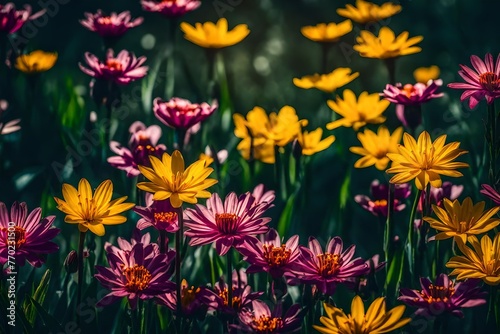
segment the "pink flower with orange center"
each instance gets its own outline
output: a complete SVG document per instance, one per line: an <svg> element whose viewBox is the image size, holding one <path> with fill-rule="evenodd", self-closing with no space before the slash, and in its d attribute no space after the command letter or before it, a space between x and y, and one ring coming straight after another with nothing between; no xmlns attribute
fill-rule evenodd
<svg viewBox="0 0 500 334"><path fill-rule="evenodd" d="M142 230L148 227L153 227L159 231L163 230L170 233L174 233L179 229L178 220L177 209L173 208L169 199L156 201L153 200L153 194L147 192L145 196L146 200L146 207L136 206L133 210L142 217L137 223L137 228Z"/></svg>
<svg viewBox="0 0 500 334"><path fill-rule="evenodd" d="M153 102L153 110L156 118L166 125L175 129L182 129L186 130L203 121L206 119L216 111L218 107L217 101L213 100L212 105L204 102L200 104L192 103L188 100L180 98L173 98L168 101L163 101L159 98L156 98Z"/></svg>
<svg viewBox="0 0 500 334"><path fill-rule="evenodd" d="M89 30L97 33L104 38L113 38L120 37L126 33L129 29L142 24L144 18L140 17L132 20L131 16L129 11L125 11L118 14L114 11L109 15L105 15L100 9L95 14L91 13L84 13L86 19L80 20L80 23Z"/></svg>
<svg viewBox="0 0 500 334"><path fill-rule="evenodd" d="M196 9L201 5L201 1L195 0L141 0L141 3L143 10L151 12L157 12L167 17L179 17L187 13Z"/></svg>
<svg viewBox="0 0 500 334"><path fill-rule="evenodd" d="M9 2L5 4L0 4L0 32L4 32L10 34L14 33L20 29L27 21L34 20L40 17L47 11L44 9L36 13L32 14L32 9L30 5L24 5L24 9L17 10L14 3Z"/></svg>

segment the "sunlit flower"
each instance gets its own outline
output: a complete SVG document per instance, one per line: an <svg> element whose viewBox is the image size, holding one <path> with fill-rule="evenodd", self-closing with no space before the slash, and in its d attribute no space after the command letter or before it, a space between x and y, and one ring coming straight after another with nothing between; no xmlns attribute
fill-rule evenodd
<svg viewBox="0 0 500 334"><path fill-rule="evenodd" d="M470 59L474 69L472 69L467 66L460 64L461 69L458 73L467 83L452 83L448 84L448 87L456 89L465 89L461 96L460 100L463 101L469 98L469 107L472 109L478 104L481 99L486 98L487 103L491 104L494 100L500 96L500 53L494 63L492 53L487 53L484 61L476 55L472 55Z"/></svg>
<svg viewBox="0 0 500 334"><path fill-rule="evenodd" d="M480 193L487 197L491 200L497 205L500 205L500 195L494 188L487 184L483 184L481 185L482 189L481 188Z"/></svg>
<svg viewBox="0 0 500 334"><path fill-rule="evenodd" d="M222 164L227 160L228 156L228 151L224 149L214 153L208 144L205 148L205 152L200 154L199 159L201 160L205 160L206 162L206 166L208 166L214 162L214 159L217 159L217 164Z"/></svg>
<svg viewBox="0 0 500 334"><path fill-rule="evenodd" d="M134 206L134 203L124 203L128 196L121 197L112 201L111 200L113 192L113 184L111 180L103 181L97 188L93 195L90 183L83 177L78 184L78 190L74 187L65 183L62 187L62 192L64 200L54 197L58 209L66 214L65 221L70 224L78 224L78 228L80 232L85 232L88 230L97 235L102 237L105 233L105 229L104 225L115 225L124 223L127 219L125 216L120 215Z"/></svg>
<svg viewBox="0 0 500 334"><path fill-rule="evenodd" d="M489 285L496 285L500 284L500 233L496 233L493 243L488 235L482 236L481 243L474 235L467 239L474 249L467 247L461 239L457 239L457 244L460 250L465 255L452 257L446 265L447 268L452 268L453 270L450 274L450 276L458 275L456 280L462 280L468 278L479 278Z"/></svg>
<svg viewBox="0 0 500 334"><path fill-rule="evenodd" d="M136 226L140 231L148 227L153 227L159 231L163 230L170 233L175 233L179 228L177 210L171 206L169 199L154 201L151 193L146 193L145 197L146 207L137 206L132 210L141 216Z"/></svg>
<svg viewBox="0 0 500 334"><path fill-rule="evenodd" d="M48 71L54 66L58 58L57 53L45 52L41 50L37 50L27 54L23 54L17 57L15 63L15 67L19 70L24 73L30 74L34 74Z"/></svg>
<svg viewBox="0 0 500 334"><path fill-rule="evenodd" d="M372 198L364 195L356 195L353 199L366 210L377 216L387 217L388 213L388 203L389 189L387 184L381 184L378 180L374 180L371 184L370 190ZM395 212L403 211L406 205L403 201L411 195L411 186L406 183L402 184L396 184L394 188L393 208Z"/></svg>
<svg viewBox="0 0 500 334"><path fill-rule="evenodd" d="M86 19L80 20L80 23L89 30L98 33L101 37L108 38L115 38L124 35L129 29L142 24L144 18L140 17L132 20L130 13L130 11L125 11L118 14L114 11L109 15L104 15L100 8L95 14L91 13L84 13Z"/></svg>
<svg viewBox="0 0 500 334"><path fill-rule="evenodd" d="M363 259L359 258L353 259L356 245L352 245L343 251L343 240L339 237L334 237L328 242L325 252L316 238L309 237L309 249L300 245L301 255L295 264L292 273L304 283L311 284L315 284L320 292L330 295L334 293L337 284L344 282L349 278L366 274L369 272L369 268Z"/></svg>
<svg viewBox="0 0 500 334"><path fill-rule="evenodd" d="M349 68L338 68L330 73L321 75L316 73L316 74L299 78L294 78L293 82L297 87L305 89L315 88L328 93L332 93L337 89L349 83L359 76L359 72L350 73L353 71Z"/></svg>
<svg viewBox="0 0 500 334"><path fill-rule="evenodd" d="M188 229L184 234L191 238L189 244L193 246L203 245L215 243L215 247L219 255L225 255L231 247L241 245L245 240L249 240L253 236L267 232L269 228L267 225L272 218L262 217L268 209L274 205L270 202L262 202L255 205L255 199L252 194L248 192L238 197L233 191L222 201L218 194L214 193L207 201L206 206L198 204L194 209L187 209L185 212L185 225Z"/></svg>
<svg viewBox="0 0 500 334"><path fill-rule="evenodd" d="M380 6L376 4L367 1L361 0L356 0L356 5L355 7L350 4L346 4L346 8L341 8L337 9L337 14L361 24L366 24L372 22L376 22L392 16L400 12L401 10L401 6L389 2L385 3Z"/></svg>
<svg viewBox="0 0 500 334"><path fill-rule="evenodd" d="M345 35L352 31L353 26L351 20L346 20L338 24L334 23L327 23L329 24L321 23L314 26L306 26L301 28L301 33L307 38L311 40L316 42L327 43L333 43L339 41L340 37Z"/></svg>
<svg viewBox="0 0 500 334"><path fill-rule="evenodd" d="M19 30L27 21L34 20L42 16L46 12L46 8L36 13L32 14L32 9L30 5L23 5L24 9L16 9L15 4L11 2L4 4L0 4L0 32L11 34Z"/></svg>
<svg viewBox="0 0 500 334"><path fill-rule="evenodd" d="M164 153L161 160L153 156L149 156L152 167L138 166L140 171L149 182L141 182L137 184L138 188L147 192L154 193L153 200L164 200L169 198L171 204L174 208L178 208L185 202L193 204L197 202L197 198L206 198L210 197L210 193L206 189L217 183L217 180L208 178L214 169L206 167L204 160L199 160L185 168L184 160L182 155L177 149L171 156L167 153Z"/></svg>
<svg viewBox="0 0 500 334"><path fill-rule="evenodd" d="M218 106L217 101L213 101L212 106L205 102L200 104L192 103L188 100L179 98L173 98L168 101L163 101L160 97L153 100L153 110L156 118L166 125L175 129L182 129L186 130L203 121L213 114L217 110Z"/></svg>
<svg viewBox="0 0 500 334"><path fill-rule="evenodd" d="M179 17L187 13L196 9L201 5L201 1L195 0L141 0L141 3L143 10L151 12L157 12L167 17Z"/></svg>
<svg viewBox="0 0 500 334"><path fill-rule="evenodd" d="M434 65L433 65L429 67L421 67L416 69L413 73L414 78L417 82L421 83L426 84L431 80L437 80L440 76L440 70L438 66Z"/></svg>
<svg viewBox="0 0 500 334"><path fill-rule="evenodd" d="M211 22L201 23L197 23L193 26L183 21L180 26L182 31L185 33L184 37L188 40L197 45L204 48L211 48L218 49L234 45L242 41L250 32L246 24L239 24L233 30L228 30L228 23L225 18L221 18L215 24Z"/></svg>
<svg viewBox="0 0 500 334"><path fill-rule="evenodd" d="M365 314L365 308L361 297L356 295L353 299L351 305L351 314L346 315L342 309L333 306L327 303L323 303L326 316L321 316L320 321L324 327L316 325L312 327L321 333L328 334L338 333L347 334L384 333L388 333L404 326L410 322L412 318L402 318L406 307L403 305L397 306L387 311L386 306L385 297L381 297L377 298L373 301Z"/></svg>
<svg viewBox="0 0 500 334"><path fill-rule="evenodd" d="M140 175L138 167L140 165L151 167L149 156L153 156L160 157L166 150L166 146L162 144L157 144L162 134L160 126L154 125L147 127L140 121L135 121L129 128L129 132L131 136L128 144L128 148L115 141L110 141L110 150L119 155L108 158L107 160L110 165L116 168L126 171L128 177L134 177Z"/></svg>
<svg viewBox="0 0 500 334"><path fill-rule="evenodd" d="M398 184L408 182L415 179L415 183L418 189L424 190L428 183L437 188L441 187L442 183L440 175L455 177L460 177L464 175L456 170L458 168L466 168L470 165L460 162L455 162L456 158L468 152L459 148L460 142L453 142L445 145L447 135L442 135L432 142L429 133L425 131L420 134L417 141L407 133L404 134L403 139L404 145L399 145L398 149L399 153L388 153L387 155L392 162L391 168L386 172L394 175L389 182Z"/></svg>
<svg viewBox="0 0 500 334"><path fill-rule="evenodd" d="M478 287L479 279L470 279L456 284L445 274L440 274L437 278L435 284L429 278L420 278L421 291L404 288L400 289L401 296L397 299L409 306L417 307L416 315L433 316L441 314L450 313L462 319L464 315L460 308L476 307L486 303L486 292L481 292L481 288Z"/></svg>
<svg viewBox="0 0 500 334"><path fill-rule="evenodd" d="M363 157L356 161L354 167L357 168L366 168L374 165L379 170L385 170L390 160L387 156L388 153L394 153L398 152L398 145L401 140L403 129L402 127L397 128L392 135L386 127L382 125L378 129L377 134L367 128L364 133L360 132L357 135L358 139L361 143L363 147L351 147L350 151L356 154L362 155Z"/></svg>
<svg viewBox="0 0 500 334"><path fill-rule="evenodd" d="M367 124L378 124L382 123L387 119L382 114L390 104L389 101L381 99L378 93L369 94L365 91L360 94L359 98L356 98L355 94L350 89L345 89L343 93L343 99L337 96L336 101L330 100L327 101L329 107L343 118L329 123L326 126L327 129L332 130L341 126L348 127L352 127L356 131Z"/></svg>
<svg viewBox="0 0 500 334"><path fill-rule="evenodd" d="M0 263L3 267L4 264L13 260L19 266L24 266L27 261L31 266L40 267L46 260L46 255L57 251L60 248L51 240L60 233L60 229L53 227L55 216L49 216L42 219L42 212L41 208L36 208L28 214L28 209L25 202L20 203L14 202L11 207L10 216L6 204L0 201Z"/></svg>
<svg viewBox="0 0 500 334"><path fill-rule="evenodd" d="M353 46L354 50L358 51L362 57L382 59L393 58L412 54L420 52L421 48L414 45L423 40L422 36L413 37L408 39L409 33L406 31L396 37L393 31L389 27L385 26L380 29L378 37L371 32L366 30L361 31L360 35L356 39L358 44Z"/></svg>
<svg viewBox="0 0 500 334"><path fill-rule="evenodd" d="M275 306L274 310L271 312L267 304L259 300L253 300L251 308L245 309L238 314L240 324L230 325L230 333L259 333L264 334L293 333L299 331L301 328L303 318L300 305L296 304L292 305L284 315L281 313L283 312L281 303Z"/></svg>
<svg viewBox="0 0 500 334"><path fill-rule="evenodd" d="M316 130L309 132L308 131L300 132L297 139L301 149L301 154L309 156L322 151L326 149L331 146L331 145L335 140L335 136L331 135L321 140L323 132L322 128L317 128Z"/></svg>
<svg viewBox="0 0 500 334"><path fill-rule="evenodd" d="M120 51L115 59L113 50L109 49L106 54L106 58L104 62L99 59L94 55L88 52L85 53L85 60L89 68L84 67L80 62L79 65L80 69L86 74L98 79L109 80L121 85L126 85L133 81L143 78L147 74L148 68L147 66L142 66L146 60L145 56L137 58L132 52L125 50Z"/></svg>

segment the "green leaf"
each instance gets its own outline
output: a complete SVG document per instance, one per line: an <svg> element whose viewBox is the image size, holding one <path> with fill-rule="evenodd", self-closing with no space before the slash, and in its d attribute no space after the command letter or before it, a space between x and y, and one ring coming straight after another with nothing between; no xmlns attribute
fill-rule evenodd
<svg viewBox="0 0 500 334"><path fill-rule="evenodd" d="M29 320L32 325L34 325L35 318L36 316L34 307L32 301L33 300L37 301L39 304L43 304L45 299L50 280L51 274L50 270L47 269L44 274L38 286L34 292L32 297L30 297L27 301L28 304L24 311L28 320Z"/></svg>
<svg viewBox="0 0 500 334"><path fill-rule="evenodd" d="M291 223L295 200L297 192L296 190L288 199L286 203L285 207L281 215L279 220L277 229L280 236L284 236L286 232L288 230Z"/></svg>
<svg viewBox="0 0 500 334"><path fill-rule="evenodd" d="M399 289L399 285L401 281L403 272L404 252L402 248L399 248L394 254L394 256L390 262L385 284L385 290L388 297L390 298L394 297L397 298Z"/></svg>
<svg viewBox="0 0 500 334"><path fill-rule="evenodd" d="M53 331L61 332L65 332L62 326L57 320L54 316L50 315L41 305L38 301L33 298L29 298L31 299L31 303L44 324L47 328Z"/></svg>
<svg viewBox="0 0 500 334"><path fill-rule="evenodd" d="M345 207L347 202L350 198L350 192L349 190L351 178L351 169L349 169L345 177L341 186L339 198L340 205L340 209L346 208Z"/></svg>

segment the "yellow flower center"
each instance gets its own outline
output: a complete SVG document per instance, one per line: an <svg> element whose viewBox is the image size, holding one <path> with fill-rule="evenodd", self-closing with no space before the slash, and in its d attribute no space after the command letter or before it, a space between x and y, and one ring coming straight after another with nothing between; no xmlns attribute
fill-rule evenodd
<svg viewBox="0 0 500 334"><path fill-rule="evenodd" d="M484 271L487 276L500 276L500 258L499 260L497 255L497 258L494 258L494 257L486 263L485 264L485 269Z"/></svg>
<svg viewBox="0 0 500 334"><path fill-rule="evenodd" d="M447 287L436 285L430 284L428 288L429 294L423 289L420 293L421 297L429 303L429 304L434 303L442 302L446 303L449 302L452 296L455 292L454 283L450 281L450 285ZM420 299L418 298L414 298L414 302Z"/></svg>
<svg viewBox="0 0 500 334"><path fill-rule="evenodd" d="M486 73L482 73L479 77L479 81L482 87L487 90L492 91L499 88L500 84L500 79L497 74L496 74L492 72L484 72Z"/></svg>
<svg viewBox="0 0 500 334"><path fill-rule="evenodd" d="M253 320L253 329L257 331L259 333L271 333L277 329L283 326L283 320L280 318L272 318L268 316L262 315L258 318L258 319L254 317Z"/></svg>
<svg viewBox="0 0 500 334"><path fill-rule="evenodd" d="M408 97L409 98L414 94L415 90L414 86L410 84L405 84L403 88L402 93Z"/></svg>
<svg viewBox="0 0 500 334"><path fill-rule="evenodd" d="M216 214L215 217L216 225L220 231L226 234L232 234L236 232L238 217L237 215L230 213L222 213L220 214Z"/></svg>
<svg viewBox="0 0 500 334"><path fill-rule="evenodd" d="M337 254L324 253L322 254L317 255L319 262L319 269L318 273L322 276L325 277L330 276L338 272L340 267L341 267L341 261L340 256L341 255Z"/></svg>
<svg viewBox="0 0 500 334"><path fill-rule="evenodd" d="M233 290L232 304L234 309L240 309L241 307L241 298L237 296L234 296L235 288L231 289ZM228 306L228 290L229 289L225 288L223 290L219 292L219 296L223 299L223 302L225 306Z"/></svg>
<svg viewBox="0 0 500 334"><path fill-rule="evenodd" d="M116 71L121 71L123 70L123 66L121 62L117 59L115 58L111 58L106 60L106 66L110 69Z"/></svg>
<svg viewBox="0 0 500 334"><path fill-rule="evenodd" d="M19 226L15 226L14 229L15 238L14 236L15 245L16 249L18 249L26 242L26 238L25 234L26 230L23 228ZM0 230L1 232L5 232L6 234L6 244L10 244L8 243L11 242L11 240L9 240L9 229L1 226Z"/></svg>
<svg viewBox="0 0 500 334"><path fill-rule="evenodd" d="M285 244L281 245L281 247L275 247L271 245L264 244L263 247L264 251L263 253L264 257L267 261L270 267L277 267L285 265L288 261L291 254L291 250L287 249Z"/></svg>
<svg viewBox="0 0 500 334"><path fill-rule="evenodd" d="M140 152L147 151L147 154L153 154L156 150L157 149L153 146L148 144L149 145L144 146L142 145L138 145L136 149L136 150Z"/></svg>
<svg viewBox="0 0 500 334"><path fill-rule="evenodd" d="M154 218L156 225L163 225L165 224L170 226L170 225L174 224L177 219L177 213L175 212L156 212L158 213L154 213Z"/></svg>
<svg viewBox="0 0 500 334"><path fill-rule="evenodd" d="M100 25L112 25L113 23L111 19L112 18L108 16L106 17L101 17L97 19L97 23Z"/></svg>
<svg viewBox="0 0 500 334"><path fill-rule="evenodd" d="M127 281L125 287L128 292L136 292L141 291L147 288L152 277L150 273L144 266L140 266L136 264L132 267L123 268L122 271Z"/></svg>
<svg viewBox="0 0 500 334"><path fill-rule="evenodd" d="M88 224L98 223L100 222L95 220L97 220L98 212L99 207L98 206L93 198L83 198L87 205L83 206L81 196L81 194L78 194L79 200L78 204L80 207L82 213L81 218Z"/></svg>
<svg viewBox="0 0 500 334"><path fill-rule="evenodd" d="M200 292L201 290L198 286L196 289L193 285L189 288L188 286L184 286L182 287L181 296L181 304L183 309L187 308L196 298L196 294Z"/></svg>

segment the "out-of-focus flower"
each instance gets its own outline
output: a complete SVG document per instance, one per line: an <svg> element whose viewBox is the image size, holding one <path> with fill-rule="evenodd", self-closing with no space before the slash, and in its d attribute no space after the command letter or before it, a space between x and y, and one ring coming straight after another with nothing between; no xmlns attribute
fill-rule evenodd
<svg viewBox="0 0 500 334"><path fill-rule="evenodd" d="M484 195L493 201L496 205L500 205L500 195L494 188L487 184L485 184L481 185L482 189L480 191L480 193Z"/></svg>
<svg viewBox="0 0 500 334"><path fill-rule="evenodd" d="M309 156L322 151L326 149L331 146L331 145L335 140L335 136L331 135L327 137L322 140L323 131L320 127L315 130L310 132L306 131L300 132L297 139L299 145L301 149L301 154Z"/></svg>
<svg viewBox="0 0 500 334"><path fill-rule="evenodd" d="M46 12L46 8L36 13L32 14L32 9L30 5L23 5L24 9L16 9L15 4L10 2L4 4L0 4L0 32L11 34L19 30L27 21L34 20L42 16Z"/></svg>
<svg viewBox="0 0 500 334"><path fill-rule="evenodd" d="M166 102L161 100L161 98L156 98L153 102L153 110L156 118L166 125L175 129L181 129L186 130L203 121L213 114L217 110L218 106L217 101L213 101L212 106L204 102L200 104L192 103L188 100L179 98L173 98Z"/></svg>
<svg viewBox="0 0 500 334"><path fill-rule="evenodd" d="M375 274L386 266L386 262L380 262L380 256L377 254L365 261L365 262L369 268L369 273L365 275L360 276L347 279L344 283L348 288L354 291L358 294L363 296L367 296L374 292L378 289L376 283Z"/></svg>
<svg viewBox="0 0 500 334"><path fill-rule="evenodd" d="M142 217L137 223L137 229L142 230L148 227L153 227L159 231L163 230L170 233L175 233L179 228L177 210L171 206L169 199L154 201L152 194L148 193L145 195L146 207L136 206L133 210Z"/></svg>
<svg viewBox="0 0 500 334"><path fill-rule="evenodd" d="M356 0L356 6L352 6L351 4L347 4L345 8L341 8L337 9L337 14L361 24L366 24L372 22L376 22L392 16L400 12L401 10L401 6L389 2L379 5L363 0Z"/></svg>
<svg viewBox="0 0 500 334"><path fill-rule="evenodd" d="M196 9L201 5L201 1L195 0L141 0L141 3L143 10L151 12L157 12L169 18L182 16L187 13Z"/></svg>
<svg viewBox="0 0 500 334"><path fill-rule="evenodd" d="M374 165L379 170L385 170L390 160L387 156L388 153L398 153L398 146L403 133L403 128L401 127L397 128L391 135L388 129L383 125L378 128L377 134L367 128L363 133L359 132L357 136L363 147L351 147L350 151L356 154L362 155L363 157L356 161L354 167L357 168L366 168Z"/></svg>
<svg viewBox="0 0 500 334"><path fill-rule="evenodd" d="M272 313L267 304L259 300L253 300L251 308L245 309L239 313L239 324L230 325L230 333L271 333L275 334L282 333L293 333L299 331L301 328L303 318L300 305L299 304L295 304L290 307L283 317L282 303L278 303Z"/></svg>
<svg viewBox="0 0 500 334"><path fill-rule="evenodd" d="M420 278L421 291L404 288L400 289L401 296L398 299L407 305L418 308L415 314L429 317L441 314L450 313L463 319L464 315L460 308L467 307L474 307L482 305L486 303L486 292L481 292L481 288L478 287L479 279L471 279L455 284L446 274L442 273L437 278L435 284L429 278Z"/></svg>
<svg viewBox="0 0 500 334"><path fill-rule="evenodd" d="M95 14L91 13L84 13L86 19L80 20L80 23L89 30L97 33L104 38L115 38L120 37L126 33L130 29L143 23L143 18L139 17L132 20L130 13L130 11L125 11L118 14L114 11L109 15L104 15L100 8Z"/></svg>
<svg viewBox="0 0 500 334"><path fill-rule="evenodd" d="M366 210L377 216L387 217L388 213L388 200L389 192L387 184L381 184L378 180L374 180L371 184L371 193L372 199L364 195L358 195L354 197L355 201L359 204ZM402 202L411 195L411 186L406 183L402 184L396 184L394 188L394 198L393 207L395 212L402 211L406 206L406 204Z"/></svg>
<svg viewBox="0 0 500 334"><path fill-rule="evenodd" d="M217 180L208 178L214 169L206 167L204 160L199 160L185 168L184 160L182 155L177 149L171 156L167 153L164 153L161 160L153 156L149 156L152 167L138 166L139 170L150 182L141 182L137 184L138 188L147 192L154 193L153 201L170 199L171 205L175 208L181 207L183 202L194 204L197 203L197 198L206 198L210 197L210 193L206 189L217 183Z"/></svg>
<svg viewBox="0 0 500 334"><path fill-rule="evenodd" d="M209 166L214 160L215 156L216 156L218 164L223 164L227 159L228 155L228 151L224 149L219 151L215 154L212 150L208 144L205 148L205 152L200 154L199 160L200 159L201 160L202 159L206 161L206 166Z"/></svg>
<svg viewBox="0 0 500 334"><path fill-rule="evenodd" d="M347 127L352 127L356 131L367 124L378 124L382 123L387 119L382 114L390 104L389 101L381 99L378 93L369 94L365 91L360 94L359 98L356 98L355 94L350 89L345 89L343 92L343 100L338 95L335 101L329 99L327 103L329 107L343 118L329 123L325 126L328 130L332 130L342 126Z"/></svg>
<svg viewBox="0 0 500 334"><path fill-rule="evenodd" d="M474 205L471 198L467 197L462 204L457 200L452 201L446 198L444 200L444 209L433 204L432 209L438 219L430 217L423 217L424 221L428 222L431 227L439 231L433 238L437 240L442 240L453 237L456 239L460 237L465 244L467 242L467 238L473 235L478 235L489 231L500 224L500 219L496 218L495 214L500 210L500 207L496 207L484 212L485 202L479 202Z"/></svg>
<svg viewBox="0 0 500 334"><path fill-rule="evenodd" d="M455 161L456 158L468 152L459 148L460 142L453 142L445 145L446 135L439 136L433 143L428 132L424 131L419 136L417 142L412 136L407 133L404 134L403 139L404 145L399 145L398 149L399 153L388 153L387 155L393 162L387 173L396 174L390 180L391 183L399 184L408 182L415 179L415 183L418 189L424 190L428 183L437 188L441 187L442 183L440 175L444 175L452 177L460 177L464 175L456 170L458 168L466 168L470 166L465 163Z"/></svg>
<svg viewBox="0 0 500 334"><path fill-rule="evenodd" d="M479 278L489 285L496 285L500 284L500 233L496 233L493 243L488 235L484 235L480 243L476 236L471 236L468 240L474 248L472 249L465 245L460 238L456 241L460 251L465 255L452 257L446 265L447 268L452 268L453 270L450 274L450 276L458 275L456 280L462 280L468 278Z"/></svg>
<svg viewBox="0 0 500 334"><path fill-rule="evenodd" d="M353 71L349 68L337 68L330 73L321 75L317 73L309 76L305 76L301 78L294 78L293 82L297 87L305 89L315 88L327 93L332 93L337 89L349 83L355 79L359 76L359 72L350 73Z"/></svg>
<svg viewBox="0 0 500 334"><path fill-rule="evenodd" d="M114 51L109 49L106 55L106 59L102 61L92 54L88 52L85 53L85 60L89 68L85 67L79 62L79 67L84 73L97 79L109 80L121 85L125 85L131 82L142 78L146 76L148 70L148 66L142 66L146 60L144 56L137 58L132 52L125 50L120 51L116 57L114 57Z"/></svg>
<svg viewBox="0 0 500 334"><path fill-rule="evenodd" d="M461 69L458 73L467 83L452 83L448 84L448 87L456 89L465 89L461 96L460 100L463 101L469 98L469 106L472 110L478 104L481 99L486 98L487 103L491 104L494 100L500 96L500 53L494 63L492 53L487 53L484 61L476 55L472 55L470 59L474 69L472 69L467 66L460 64Z"/></svg>
<svg viewBox="0 0 500 334"><path fill-rule="evenodd" d="M344 282L350 278L366 274L369 272L369 268L363 259L359 258L353 259L356 245L352 245L343 251L343 240L339 237L335 237L330 240L324 252L317 238L309 237L309 249L300 245L301 255L295 264L291 272L304 283L309 284L315 284L320 292L330 295L334 293L337 284Z"/></svg>
<svg viewBox="0 0 500 334"><path fill-rule="evenodd" d="M97 235L102 237L105 233L105 229L104 225L115 225L124 223L127 219L125 216L119 215L135 206L134 203L123 203L127 199L127 195L111 201L113 190L113 184L111 180L103 181L97 188L93 195L90 183L83 177L78 184L78 190L71 185L65 183L62 187L62 192L64 200L54 197L58 209L66 214L65 221L70 224L77 224L80 232L85 232L88 230Z"/></svg>
<svg viewBox="0 0 500 334"><path fill-rule="evenodd" d="M338 42L341 37L351 32L353 28L351 20L346 20L338 24L334 23L321 23L314 26L306 26L301 28L302 35L311 40L316 42L327 43L331 43Z"/></svg>
<svg viewBox="0 0 500 334"><path fill-rule="evenodd" d="M194 209L187 209L185 212L185 225L188 229L184 234L192 239L190 239L189 245L194 246L210 244L215 242L216 251L220 255L225 255L231 247L241 245L245 240L249 240L253 236L267 232L269 228L267 225L272 218L262 217L268 209L274 205L270 202L263 202L255 205L255 199L249 191L239 197L233 192L226 196L224 204L218 194L214 193L207 201L206 206L198 204Z"/></svg>
<svg viewBox="0 0 500 334"><path fill-rule="evenodd" d="M433 65L429 67L421 67L416 69L413 73L414 78L417 82L421 83L426 84L431 80L436 80L439 78L440 74L440 70L438 66L434 65Z"/></svg>
<svg viewBox="0 0 500 334"><path fill-rule="evenodd" d="M385 26L380 29L378 37L371 32L366 30L361 31L360 35L356 39L358 44L353 46L354 50L358 51L362 57L382 59L393 58L412 54L420 52L421 48L414 45L423 40L422 36L413 37L408 39L409 33L406 31L396 37L393 31L389 27Z"/></svg>
<svg viewBox="0 0 500 334"><path fill-rule="evenodd" d="M431 187L430 192L431 199L431 203L436 205L442 207L443 201L446 198L453 201L458 198L464 189L464 185L455 185L448 181L443 183L441 188L437 188Z"/></svg>
<svg viewBox="0 0 500 334"><path fill-rule="evenodd" d="M383 97L393 103L399 104L407 106L420 105L432 99L442 97L443 93L436 93L437 89L442 85L442 80L431 80L427 83L405 84L404 86L399 83L395 85L387 84L382 94Z"/></svg>
<svg viewBox="0 0 500 334"><path fill-rule="evenodd" d="M28 208L25 202L18 203L14 202L11 207L10 216L5 203L0 202L0 263L3 267L4 263L10 262L9 258L13 258L17 266L24 266L27 261L31 266L40 267L45 261L45 255L56 252L59 248L55 243L51 241L61 230L53 227L55 216L49 216L45 218L41 217L42 212L41 208L36 208L28 214ZM13 248L14 254L11 253Z"/></svg>
<svg viewBox="0 0 500 334"><path fill-rule="evenodd" d="M0 135L4 135L12 133L17 131L21 129L21 126L18 124L22 121L19 119L15 119L4 124L0 122Z"/></svg>
<svg viewBox="0 0 500 334"><path fill-rule="evenodd" d="M183 21L180 26L181 30L185 33L184 37L188 40L197 45L204 48L209 48L218 49L234 45L242 41L250 32L246 24L239 24L233 30L228 30L228 23L225 18L221 18L215 24L211 22L202 23L197 23L193 26Z"/></svg>
<svg viewBox="0 0 500 334"><path fill-rule="evenodd" d="M46 52L41 50L37 50L27 54L19 55L16 59L15 68L26 74L33 74L45 72L51 69L55 64L58 58L57 53Z"/></svg>
<svg viewBox="0 0 500 334"><path fill-rule="evenodd" d="M154 298L161 294L171 292L175 292L175 284L169 280L173 270L173 264L175 257L175 252L171 250L166 254L161 254L156 244L145 244L141 242L134 242L130 244L126 242L127 247L123 249L118 248L108 243L105 245L109 267L96 266L97 273L95 277L101 284L104 287L112 291L100 300L96 306L103 306L108 305L126 296L131 309L135 309L138 300L145 300Z"/></svg>
<svg viewBox="0 0 500 334"><path fill-rule="evenodd" d="M327 303L323 303L325 310L326 316L321 316L320 321L324 327L313 325L313 328L320 332L325 334L340 333L358 334L371 333L388 333L404 326L410 322L412 318L402 318L406 307L403 305L397 306L387 311L386 306L385 297L381 297L377 298L373 301L365 314L365 308L361 297L356 295L353 299L351 305L351 315L346 315L342 309L333 306Z"/></svg>
<svg viewBox="0 0 500 334"><path fill-rule="evenodd" d="M110 141L110 150L119 155L117 156L109 157L107 160L110 165L119 169L126 171L128 177L134 177L140 175L138 167L140 165L151 167L149 156L153 156L160 157L166 150L166 146L162 144L157 144L162 134L160 126L154 125L147 127L140 121L135 121L129 128L129 132L131 136L128 144L128 148L124 147L119 143L115 141Z"/></svg>

